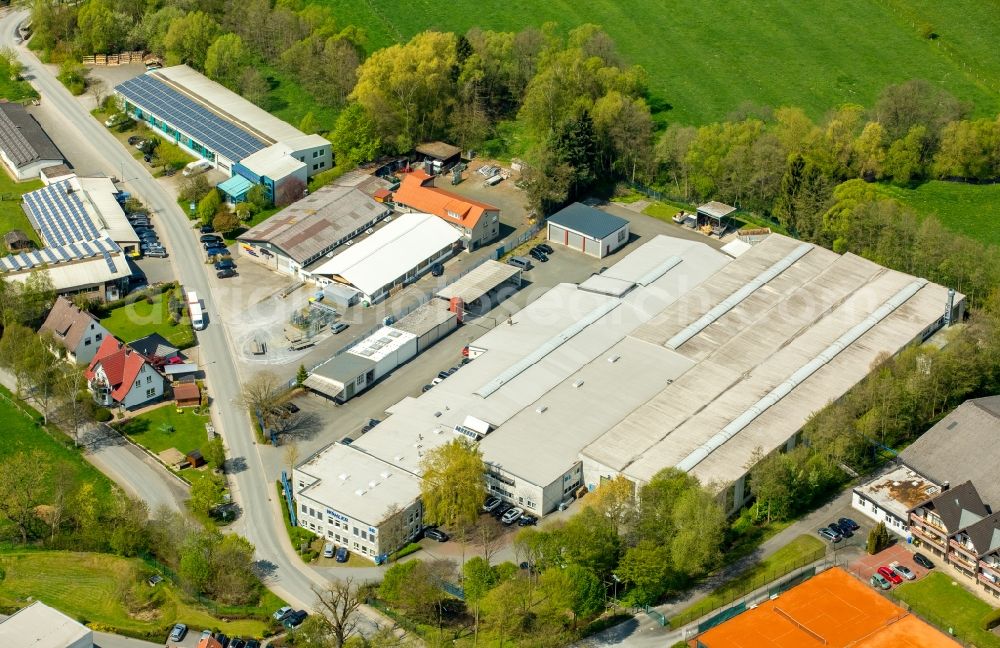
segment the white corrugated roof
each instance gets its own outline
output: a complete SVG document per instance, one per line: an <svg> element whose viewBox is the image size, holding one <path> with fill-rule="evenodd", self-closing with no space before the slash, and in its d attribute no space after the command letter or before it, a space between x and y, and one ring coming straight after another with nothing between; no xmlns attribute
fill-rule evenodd
<svg viewBox="0 0 1000 648"><path fill-rule="evenodd" d="M285 178L301 168L305 167L304 163L291 156L292 148L286 143L282 142L270 146L246 157L240 163L245 167L258 176L265 176L275 181Z"/></svg>
<svg viewBox="0 0 1000 648"><path fill-rule="evenodd" d="M8 618L0 622L0 646L7 648L62 648L73 645L88 645L86 641L82 644L76 643L89 638L89 646L93 641L93 631L61 612L44 604L40 601L36 601Z"/></svg>
<svg viewBox="0 0 1000 648"><path fill-rule="evenodd" d="M434 215L415 213L409 213L397 217L391 222L314 270L312 274L324 276L338 276L368 295L374 295L384 286L393 282L460 239L462 233Z"/></svg>

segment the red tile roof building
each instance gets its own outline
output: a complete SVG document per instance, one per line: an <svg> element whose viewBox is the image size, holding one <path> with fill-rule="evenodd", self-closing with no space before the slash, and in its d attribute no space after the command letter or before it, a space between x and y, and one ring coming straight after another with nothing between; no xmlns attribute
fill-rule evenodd
<svg viewBox="0 0 1000 648"><path fill-rule="evenodd" d="M420 170L415 170L405 175L400 186L394 193L393 199L396 205L406 210L432 214L460 229L467 247L471 250L475 250L496 238L499 233L499 208L461 196L434 186L435 177Z"/></svg>
<svg viewBox="0 0 1000 648"><path fill-rule="evenodd" d="M92 360L85 374L97 401L104 406L119 405L129 409L149 402L158 398L163 394L165 379L152 365L146 357L112 337L106 337Z"/></svg>

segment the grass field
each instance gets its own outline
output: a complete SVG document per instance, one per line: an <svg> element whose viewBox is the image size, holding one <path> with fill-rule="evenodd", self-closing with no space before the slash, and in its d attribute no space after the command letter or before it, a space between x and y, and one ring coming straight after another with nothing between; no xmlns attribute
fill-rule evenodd
<svg viewBox="0 0 1000 648"><path fill-rule="evenodd" d="M334 7L340 23L358 25L367 32L369 51L430 28L463 32L472 26L508 31L555 21L562 32L588 21L605 27L628 62L641 64L649 73L649 85L667 119L687 123L704 123L722 118L744 101L773 106L800 105L815 118L846 102L871 105L883 86L919 77L940 84L962 100L973 102L977 115L996 115L1000 110L1000 51L995 46L995 34L1000 33L1000 15L995 2L914 0L852 0L835 3L796 3L780 0L701 2L694 0L594 0L590 2L513 0L501 3L452 3L424 0L401 3L390 0L313 0ZM939 37L932 40L921 35L926 22Z"/></svg>
<svg viewBox="0 0 1000 648"><path fill-rule="evenodd" d="M178 409L171 405L166 405L129 419L118 428L137 443L155 453L174 448L185 454L196 449L203 450L208 441L205 424L210 422L210 418L195 413L193 408ZM192 481L208 475L215 466L210 463L205 467L184 469L178 473Z"/></svg>
<svg viewBox="0 0 1000 648"><path fill-rule="evenodd" d="M41 244L36 232L31 225L21 206L21 197L24 193L41 188L44 184L38 179L21 182L14 181L4 167L0 171L0 237L9 231L15 229L21 229L39 248ZM6 255L7 251L5 246L0 245L0 256ZM0 96L4 96L1 91Z"/></svg>
<svg viewBox="0 0 1000 648"><path fill-rule="evenodd" d="M36 420L40 417L38 413L22 405L23 411L15 407L11 402L11 392L0 386L0 419L3 423L3 436L0 445L0 461L21 452L40 451L45 458L47 466L52 470L68 476L70 484L78 484L84 482L92 482L99 496L108 497L112 490L111 481L85 460L78 451L71 447L70 438L57 431L47 431L34 423L32 419L25 416L23 412L28 411Z"/></svg>
<svg viewBox="0 0 1000 648"><path fill-rule="evenodd" d="M902 584L892 591L895 596L909 605L911 610L946 633L952 627L956 637L963 641L981 648L1000 648L1000 636L980 628L980 620L993 608L979 598L965 590L961 585L952 585L952 578L941 572L933 572L918 581Z"/></svg>
<svg viewBox="0 0 1000 648"><path fill-rule="evenodd" d="M800 535L770 556L756 564L739 576L716 589L700 601L682 611L669 620L671 628L678 628L712 611L730 603L750 592L769 583L794 570L822 557L826 548L820 540L810 535Z"/></svg>
<svg viewBox="0 0 1000 648"><path fill-rule="evenodd" d="M1000 246L1000 184L984 185L975 185L953 182L931 181L912 189L887 186L881 188L882 193L892 197L909 206L922 216L936 216L944 226L953 231L988 244Z"/></svg>
<svg viewBox="0 0 1000 648"><path fill-rule="evenodd" d="M268 624L264 621L252 618L239 618L240 614L225 614L225 621L212 615L208 610L190 601L167 580L157 586L151 607L131 614L123 602L123 592L138 579L143 579L152 573L152 569L138 559L127 559L104 554L61 552L14 552L0 554L0 563L7 575L0 583L0 607L23 607L32 598L42 601L79 620L109 631L163 641L172 623L183 622L195 633L203 629L219 629L231 636L261 636ZM281 605L281 601L268 592L251 614L262 618ZM140 581L138 589L149 587Z"/></svg>
<svg viewBox="0 0 1000 648"><path fill-rule="evenodd" d="M158 333L175 346L182 349L194 345L194 334L186 316L182 318L179 325L172 324L169 315L169 292L153 295L152 305L143 300L122 306L114 310L105 318L101 320L102 325L122 341L130 342L154 333Z"/></svg>

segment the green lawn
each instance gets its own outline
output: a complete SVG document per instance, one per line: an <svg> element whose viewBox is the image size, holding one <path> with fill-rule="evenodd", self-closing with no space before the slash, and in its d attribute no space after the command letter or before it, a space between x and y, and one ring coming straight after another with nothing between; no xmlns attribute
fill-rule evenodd
<svg viewBox="0 0 1000 648"><path fill-rule="evenodd" d="M31 598L40 600L79 620L108 631L163 641L171 625L177 622L187 623L193 633L205 628L218 629L230 635L261 636L267 627L266 616L283 603L269 591L262 597L259 607L239 614L225 614L226 620L214 617L208 610L190 600L168 581L157 585L149 608L131 614L123 601L123 593L139 579L138 589L148 594L148 586L141 582L154 570L139 559L129 559L103 554L46 551L42 552L16 552L0 554L0 563L7 575L0 582L0 606L8 608L25 606Z"/></svg>
<svg viewBox="0 0 1000 648"><path fill-rule="evenodd" d="M118 338L125 342L130 342L157 332L175 346L182 349L192 346L195 341L193 332L186 315L177 326L172 323L169 316L169 292L153 295L152 305L143 300L117 308L100 322Z"/></svg>
<svg viewBox="0 0 1000 648"><path fill-rule="evenodd" d="M958 639L981 648L1000 648L1000 636L981 629L980 622L993 608L978 597L968 592L960 585L952 585L953 579L942 572L931 572L925 577L917 581L902 584L892 591L895 596L909 605L913 611L945 632L951 627Z"/></svg>
<svg viewBox="0 0 1000 648"><path fill-rule="evenodd" d="M20 80L15 80L11 78L10 69L5 60L0 59L0 97L12 102L32 98L39 97L38 93L33 88L28 81Z"/></svg>
<svg viewBox="0 0 1000 648"><path fill-rule="evenodd" d="M92 482L98 495L103 498L108 497L112 491L112 483L103 474L82 458L79 451L73 447L70 438L57 430L47 430L34 423L41 416L29 407L20 404L20 410L11 403L12 393L0 386L0 419L3 423L2 428L2 442L0 442L0 461L21 452L39 451L44 455L46 464L51 471L70 476L69 482L74 485L84 482ZM24 416L23 411L29 412L34 419Z"/></svg>
<svg viewBox="0 0 1000 648"><path fill-rule="evenodd" d="M755 565L736 578L717 588L702 600L685 609L670 619L670 626L676 629L716 609L720 608L800 567L819 559L825 554L826 547L819 539L809 535L800 535L770 556Z"/></svg>
<svg viewBox="0 0 1000 648"><path fill-rule="evenodd" d="M175 448L185 454L196 449L204 450L208 440L205 424L210 422L210 416L196 414L194 408L178 408L168 404L127 420L118 426L121 431L139 444L155 453L159 453L170 448ZM210 464L200 469L186 469L178 473L192 481L209 474L214 465Z"/></svg>
<svg viewBox="0 0 1000 648"><path fill-rule="evenodd" d="M14 229L21 229L38 247L42 245L36 232L31 225L21 206L21 197L24 193L41 188L44 184L37 179L20 182L14 181L5 168L0 173L0 236ZM4 246L0 251L0 256L5 255L7 251ZM0 96L4 96L1 91Z"/></svg>
<svg viewBox="0 0 1000 648"><path fill-rule="evenodd" d="M815 119L844 102L871 105L883 86L921 77L938 83L963 100L972 102L978 115L995 116L1000 110L1000 51L995 45L995 34L1000 33L1000 12L993 1L961 0L945 3L928 0L850 0L836 3L797 3L778 0L702 2L698 0L594 0L590 2L515 0L499 3L446 3L424 0L401 3L389 0L313 0L334 7L339 23L363 26L369 51L428 29L464 31L473 26L497 30L516 30L554 20L562 31L589 21L605 27L628 62L642 64L649 74L649 86L660 105L655 107L669 120L696 124L720 119L745 101L772 106L799 105ZM920 33L926 21L940 37L930 40Z"/></svg>
<svg viewBox="0 0 1000 648"><path fill-rule="evenodd" d="M910 189L886 185L881 186L882 192L909 206L922 216L934 215L950 230L988 244L1000 246L1000 184L976 185L955 182L931 181Z"/></svg>

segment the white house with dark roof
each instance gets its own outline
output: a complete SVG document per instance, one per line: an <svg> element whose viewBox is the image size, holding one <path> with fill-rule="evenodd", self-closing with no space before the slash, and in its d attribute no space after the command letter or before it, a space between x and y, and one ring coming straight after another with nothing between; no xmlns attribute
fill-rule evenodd
<svg viewBox="0 0 1000 648"><path fill-rule="evenodd" d="M78 364L89 364L106 337L112 337L111 333L107 331L93 315L80 309L64 296L59 296L45 321L40 328L41 333L47 332L56 343L66 351L67 359Z"/></svg>
<svg viewBox="0 0 1000 648"><path fill-rule="evenodd" d="M38 177L42 169L62 164L63 158L59 150L37 122L26 110L21 103L0 103L0 159L15 178L19 181Z"/></svg>

